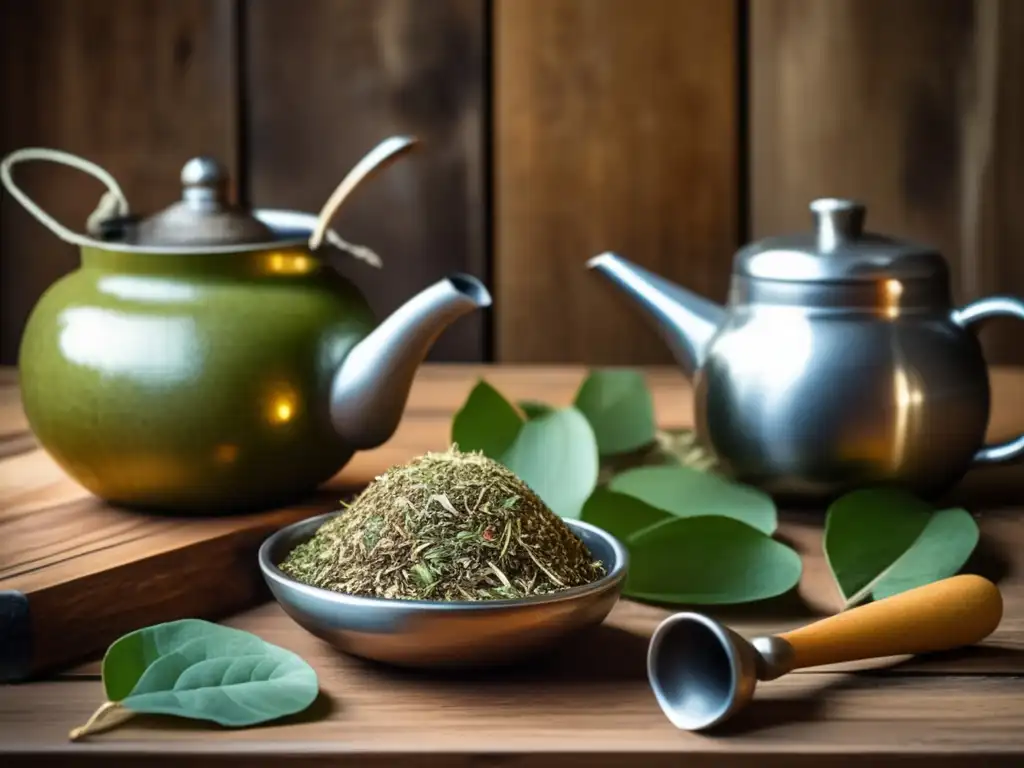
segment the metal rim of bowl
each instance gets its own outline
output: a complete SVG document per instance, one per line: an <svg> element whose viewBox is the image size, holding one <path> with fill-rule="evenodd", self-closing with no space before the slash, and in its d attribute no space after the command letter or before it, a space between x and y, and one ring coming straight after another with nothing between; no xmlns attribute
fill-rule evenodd
<svg viewBox="0 0 1024 768"><path fill-rule="evenodd" d="M613 535L598 527L580 520L563 520L570 528L583 530L601 538L614 553L615 563L605 576L591 583L544 595L496 600L464 601L443 601L396 599L357 596L316 587L298 581L285 574L271 559L270 554L281 540L293 534L296 529L307 527L311 528L310 538L328 520L345 512L338 511L326 513L289 524L268 537L259 548L258 555L259 565L264 577L286 588L299 591L311 597L344 606L395 610L399 609L448 611L461 610L475 611L532 606L562 602L601 592L624 580L628 564L628 551Z"/></svg>

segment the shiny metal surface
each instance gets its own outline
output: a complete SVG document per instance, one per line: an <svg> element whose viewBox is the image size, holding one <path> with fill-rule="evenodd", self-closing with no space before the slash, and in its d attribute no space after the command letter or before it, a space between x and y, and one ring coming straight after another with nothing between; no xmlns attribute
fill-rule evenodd
<svg viewBox="0 0 1024 768"><path fill-rule="evenodd" d="M794 669L796 658L793 646L780 636L762 636L753 638L750 643L757 653L757 679L763 681L770 681L778 678Z"/></svg>
<svg viewBox="0 0 1024 768"><path fill-rule="evenodd" d="M308 631L345 653L399 666L429 668L479 667L513 662L567 640L577 632L602 622L615 604L622 589L628 565L627 550L613 537L599 528L580 521L566 521L593 554L604 563L608 574L598 582L552 595L513 600L469 602L444 602L378 599L349 596L304 585L288 577L275 566L297 545L311 538L320 525L337 513L329 513L290 525L269 537L259 549L259 565L271 592L289 616Z"/></svg>
<svg viewBox="0 0 1024 768"><path fill-rule="evenodd" d="M621 291L644 313L654 329L662 338L686 373L692 375L705 359L708 345L728 316L725 308L684 289L610 252L605 252L590 259L586 264L589 269L601 275Z"/></svg>
<svg viewBox="0 0 1024 768"><path fill-rule="evenodd" d="M194 189L210 190L218 195L225 190L228 180L228 175L224 166L213 157L201 156L190 159L183 167L179 178L186 197Z"/></svg>
<svg viewBox="0 0 1024 768"><path fill-rule="evenodd" d="M812 201L809 207L815 217L817 249L822 252L834 252L849 242L857 240L862 234L866 211L863 205L854 201L834 198L825 198Z"/></svg>
<svg viewBox="0 0 1024 768"><path fill-rule="evenodd" d="M925 495L938 494L961 478L984 440L990 404L987 372L978 341L953 321L951 312L914 312L893 317L853 310L748 305L734 307L695 379L695 421L700 434L733 476L780 495L827 496L870 484L894 482Z"/></svg>
<svg viewBox="0 0 1024 768"><path fill-rule="evenodd" d="M140 221L125 234L134 244L154 246L177 246L183 249L205 246L268 243L274 239L274 233L268 226L245 210L231 203L228 197L229 174L226 168L214 158L202 156L190 159L183 167L180 176L182 187L181 199L168 207Z"/></svg>
<svg viewBox="0 0 1024 768"><path fill-rule="evenodd" d="M662 621L653 634L648 647L647 664L648 681L659 705L672 724L683 730L698 731L710 728L728 719L750 701L756 688L759 655L751 643L727 627L703 614L686 612L673 615Z"/></svg>
<svg viewBox="0 0 1024 768"><path fill-rule="evenodd" d="M883 599L863 604L778 635L756 637L749 641L707 615L687 612L669 616L657 626L648 644L647 669L649 683L664 714L681 730L703 730L723 722L744 707L753 698L758 681L772 681L798 669L903 655L932 653L978 644L997 629L1003 616L1003 599L994 583L975 574L961 574L917 587Z"/></svg>
<svg viewBox="0 0 1024 768"><path fill-rule="evenodd" d="M721 307L608 252L587 263L629 299L667 342L682 369L694 378L696 430L728 474L779 496L823 500L864 485L894 484L925 496L937 496L957 483L971 466L1016 460L1024 454L1024 436L996 446L983 446L990 408L988 372L975 331L985 321L999 315L1024 319L1024 303L1013 297L990 297L956 310L951 303L947 267L935 252L860 232L862 211L846 201L818 201L819 231L804 247L757 244L738 254L727 307ZM774 278L751 277L747 269Z"/></svg>
<svg viewBox="0 0 1024 768"><path fill-rule="evenodd" d="M733 263L733 274L768 280L791 282L820 281L876 281L880 279L919 280L945 280L948 267L941 254L929 246L893 238L865 230L866 207L857 201L837 198L821 198L811 202L809 206L813 225L811 230L794 234L772 236L747 244L737 251Z"/></svg>
<svg viewBox="0 0 1024 768"><path fill-rule="evenodd" d="M667 617L655 630L648 646L647 667L648 680L659 706L673 725L684 730L699 731L711 728L728 719L748 704L753 697L758 680L774 680L792 670L795 656L790 644L778 636L756 638L750 642L727 627L703 614L684 612Z"/></svg>
<svg viewBox="0 0 1024 768"><path fill-rule="evenodd" d="M392 436L402 416L415 373L440 333L459 317L491 304L492 299L485 286L474 276L458 273L441 280L412 298L386 319L346 356L334 378L331 391L330 412L335 431L358 451L376 447Z"/></svg>
<svg viewBox="0 0 1024 768"><path fill-rule="evenodd" d="M1024 320L1024 302L1014 297L1006 296L991 296L971 303L953 313L953 321L963 328L980 330L988 320L1000 317L1006 317ZM973 465L998 464L1016 460L1024 456L1024 434L1013 439L996 444L983 446L973 456Z"/></svg>

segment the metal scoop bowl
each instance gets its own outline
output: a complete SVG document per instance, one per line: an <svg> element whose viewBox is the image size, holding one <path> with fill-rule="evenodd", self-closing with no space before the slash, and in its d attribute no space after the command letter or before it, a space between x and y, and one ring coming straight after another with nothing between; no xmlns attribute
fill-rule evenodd
<svg viewBox="0 0 1024 768"><path fill-rule="evenodd" d="M769 681L800 668L883 657L941 651L978 643L994 631L1002 618L1002 598L995 584L979 576L966 574L952 577L854 608L781 635L760 637L749 641L717 621L699 613L679 613L666 618L654 631L648 648L647 675L660 708L677 728L690 731L708 730L733 716L752 700L758 681Z"/></svg>

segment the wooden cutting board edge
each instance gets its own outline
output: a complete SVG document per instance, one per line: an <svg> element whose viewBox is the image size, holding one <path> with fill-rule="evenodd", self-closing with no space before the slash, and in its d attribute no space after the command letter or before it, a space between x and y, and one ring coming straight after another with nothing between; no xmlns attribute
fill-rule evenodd
<svg viewBox="0 0 1024 768"><path fill-rule="evenodd" d="M26 593L15 589L0 591L0 684L30 680L55 669L97 655L121 635L143 626L184 618L216 620L270 598L254 555L262 541L280 527L327 510L309 506L302 506L266 513L256 524L226 529L216 536L182 538L177 546L154 550L149 556L131 558L112 568L91 568L74 578L52 583Z"/></svg>

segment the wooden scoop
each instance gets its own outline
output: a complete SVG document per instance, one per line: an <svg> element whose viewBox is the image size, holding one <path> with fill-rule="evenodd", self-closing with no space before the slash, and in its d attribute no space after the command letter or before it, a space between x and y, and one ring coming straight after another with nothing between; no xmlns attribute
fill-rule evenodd
<svg viewBox="0 0 1024 768"><path fill-rule="evenodd" d="M1002 597L995 584L977 575L958 575L881 600L866 604L783 634L747 640L725 626L699 613L681 613L668 617L656 629L649 644L647 664L649 682L664 713L676 727L686 730L705 730L727 719L751 701L757 682L772 680L796 669L873 658L947 650L980 642L994 631L1002 618Z"/></svg>

